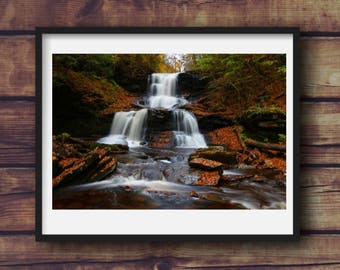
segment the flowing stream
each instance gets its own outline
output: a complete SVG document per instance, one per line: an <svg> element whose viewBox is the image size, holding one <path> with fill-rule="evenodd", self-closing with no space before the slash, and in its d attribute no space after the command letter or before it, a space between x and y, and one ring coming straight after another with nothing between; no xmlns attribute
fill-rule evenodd
<svg viewBox="0 0 340 270"><path fill-rule="evenodd" d="M144 97L145 103L145 108L137 111L117 112L114 117L109 135L98 140L99 142L107 144L127 144L130 148L129 153L117 155L118 162L117 171L102 181L57 189L54 193L53 207L57 209L190 209L196 208L201 209L215 208L220 209L238 209L285 208L285 183L275 179L275 172L271 170L258 172L253 170L238 169L226 170L222 173L234 179L240 176L245 176L244 180L230 181L218 187L194 185L200 175L198 171L188 166L188 156L198 148L203 148L207 146L204 137L200 132L196 117L191 112L178 108L189 102L178 91L177 82L178 74L156 73L149 77L148 94ZM149 146L146 136L149 111L155 109L167 110L172 114L173 128L174 146L168 149L153 148ZM256 181L250 178L256 174Z"/></svg>

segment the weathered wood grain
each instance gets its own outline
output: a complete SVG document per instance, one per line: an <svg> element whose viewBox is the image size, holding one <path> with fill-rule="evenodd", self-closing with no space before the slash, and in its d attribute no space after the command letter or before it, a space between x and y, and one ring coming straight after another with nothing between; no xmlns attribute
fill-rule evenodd
<svg viewBox="0 0 340 270"><path fill-rule="evenodd" d="M339 230L340 214L338 210L340 206L340 169L331 170L334 175L330 176L326 169L320 168L307 171L303 170L302 173L302 182L300 188L300 208L301 230ZM318 177L318 184L311 184L306 181L310 177ZM323 180L326 176L330 178L328 183L322 184Z"/></svg>
<svg viewBox="0 0 340 270"><path fill-rule="evenodd" d="M35 92L35 41L33 36L27 37L26 36L20 37L0 37L0 72L1 76L0 87L0 96L33 96Z"/></svg>
<svg viewBox="0 0 340 270"><path fill-rule="evenodd" d="M31 167L35 166L35 103L30 101L22 101L0 101L0 167L5 167L9 166L11 167L16 164L17 167L24 167L26 166Z"/></svg>
<svg viewBox="0 0 340 270"><path fill-rule="evenodd" d="M300 241L295 243L284 242L260 243L202 243L197 246L197 243L188 243L172 247L170 254L178 260L184 258L189 261L185 262L178 262L177 266L189 266L193 268L203 265L209 265L212 267L219 267L236 265L240 266L244 266L248 265L252 267L255 265L269 266L277 264L282 266L307 265L317 263L326 263L326 261L330 263L338 263L337 255L339 251L333 250L328 250L337 241L338 235L332 236L318 236L302 237ZM190 261L192 251L196 254L196 261ZM325 250L318 250L318 245L325 245ZM256 263L253 260L253 255L257 256ZM316 261L311 260L308 256L312 256ZM253 252L257 253L259 250L259 254L254 255ZM334 246L335 250L340 247ZM211 255L211 260L207 261ZM333 255L335 259L330 259ZM275 255L280 258L274 258Z"/></svg>
<svg viewBox="0 0 340 270"><path fill-rule="evenodd" d="M2 249L0 256L0 266L43 266L56 268L62 264L90 263L88 264L111 263L123 266L130 263L137 266L151 266L155 269L178 269L208 267L208 268L228 266L240 267L269 266L293 266L326 265L335 265L339 264L340 235L331 235L305 236L298 242L215 242L211 243L201 242L193 242L181 243L171 242L159 243L153 242L133 243L124 242L112 243L108 242L94 243L66 243L61 242L53 243L36 243L32 236L0 236L0 245Z"/></svg>
<svg viewBox="0 0 340 270"><path fill-rule="evenodd" d="M33 148L22 148L14 149L16 148L10 149L4 148L0 149L0 167L4 168L9 167L35 167L35 148L31 147Z"/></svg>
<svg viewBox="0 0 340 270"><path fill-rule="evenodd" d="M98 261L80 262L75 262L65 263L61 261L52 263L45 263L37 264L39 263L23 264L19 264L11 265L11 268L25 270L25 269L46 270L56 269L61 270L79 269L92 270L148 270L152 269L157 270L166 270L170 269L171 265L167 259L161 258L148 258L144 259L136 260L131 259L130 261L120 261L102 262ZM186 267L182 268L175 267L178 269L187 269ZM331 264L326 264L327 267ZM328 268L331 269L337 269L335 268ZM320 268L314 268L317 269L322 269ZM321 265L325 266L325 264ZM1 265L0 269L2 269Z"/></svg>
<svg viewBox="0 0 340 270"><path fill-rule="evenodd" d="M35 168L0 168L0 196L4 195L13 194L35 192Z"/></svg>
<svg viewBox="0 0 340 270"><path fill-rule="evenodd" d="M339 17L340 3L335 0L316 2L311 0L297 1L277 1L273 0L260 2L248 0L236 1L224 0L220 1L216 0L196 0L192 1L184 0L177 1L161 0L154 0L148 1L144 0L122 1L115 0L59 1L45 1L29 0L25 1L13 0L1 1L0 10L0 29L19 29L32 30L36 26L167 26L284 26L300 26L302 31L339 31Z"/></svg>
<svg viewBox="0 0 340 270"><path fill-rule="evenodd" d="M69 263L65 264L61 262L47 265L47 264L38 265L34 264L34 269L41 270L57 269L60 270L71 269L112 270L147 270L151 269L158 270L163 270L173 269L175 263L171 264L173 260L165 258L167 259L149 259L132 262L117 263L113 262L109 263L90 262L84 263ZM288 269L296 269L307 268L313 270L335 270L339 269L339 263L331 263L309 264L305 265L297 264L287 266L279 265L269 265L271 266L258 265L244 266L246 265L238 266L229 266L227 265L215 267L210 267L209 264L204 263L199 266L192 268L190 265L186 266L179 266L174 269L215 269L242 270L258 268L266 270L275 269L275 270ZM19 269L32 269L30 265L24 266L20 265Z"/></svg>
<svg viewBox="0 0 340 270"><path fill-rule="evenodd" d="M301 174L300 190L301 206L301 228L306 231L311 230L339 230L340 214L338 210L340 207L340 168L303 168ZM35 197L34 189L35 177L33 169L27 169L13 168L11 169L0 169L0 231L33 231L35 224L34 195Z"/></svg>
<svg viewBox="0 0 340 270"><path fill-rule="evenodd" d="M0 198L1 206L0 204L1 218L0 216L1 224L0 226L3 231L34 231L35 225L35 195L34 191L29 193L20 193L9 195L1 195Z"/></svg>
<svg viewBox="0 0 340 270"><path fill-rule="evenodd" d="M340 168L303 168L301 171L300 184L301 216L301 224L302 228L308 228L314 230L339 230L340 228L339 224L340 214L338 210L340 205ZM329 222L330 218L333 219L333 214L334 216L331 227Z"/></svg>
<svg viewBox="0 0 340 270"><path fill-rule="evenodd" d="M301 163L306 166L311 165L309 166L321 165L325 167L330 166L339 166L340 156L340 147L328 146L319 147L317 146L307 146L303 147L300 147L301 157Z"/></svg>
<svg viewBox="0 0 340 270"><path fill-rule="evenodd" d="M194 268L189 265L179 266L176 265L176 261L166 258L161 259L150 259L120 263L120 262L103 263L101 262L73 263L62 263L62 262L51 264L44 264L38 265L36 264L23 266L23 265L17 266L16 264L15 269L22 269L20 270L32 269L33 265L35 270L46 270L55 269L62 270L75 269L98 270L148 270L152 269L157 270L180 269L178 270L191 269L217 269L240 270L247 270L257 268L255 269L268 270L274 269L277 270L286 270L287 268L292 269L299 269L324 270L324 269L331 270L339 270L339 264L337 263L304 264L296 264L287 266L279 265L273 265L267 266L259 264L258 265L242 266L232 266L224 265L226 266L209 267L210 263L206 263Z"/></svg>
<svg viewBox="0 0 340 270"><path fill-rule="evenodd" d="M34 147L35 135L35 102L19 101L0 101L0 135L1 133L0 142L0 148L10 148L15 149L26 148L30 148Z"/></svg>
<svg viewBox="0 0 340 270"><path fill-rule="evenodd" d="M301 55L300 59L301 67L300 71L302 90L301 95L302 97L323 98L340 98L340 38L334 38L310 39L304 38L301 42L300 51Z"/></svg>
<svg viewBox="0 0 340 270"><path fill-rule="evenodd" d="M301 104L300 110L301 138L301 145L336 145L340 144L340 107L338 102L305 102Z"/></svg>

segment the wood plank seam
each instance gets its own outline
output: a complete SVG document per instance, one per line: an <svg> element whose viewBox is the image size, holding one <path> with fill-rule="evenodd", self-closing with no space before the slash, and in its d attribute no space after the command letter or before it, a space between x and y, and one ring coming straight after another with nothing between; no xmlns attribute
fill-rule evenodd
<svg viewBox="0 0 340 270"><path fill-rule="evenodd" d="M317 31L301 31L300 34L301 37L311 37L309 38L318 37L340 37L340 32L336 31L329 31L325 32ZM0 30L0 36L34 36L36 32L35 30ZM162 26L158 28L166 28L165 26ZM86 27L91 29L91 26ZM156 28L158 27L149 27L152 28ZM113 25L112 28L116 28ZM100 27L101 26L97 27L100 28ZM119 26L116 27L119 28ZM77 26L80 27L82 26Z"/></svg>

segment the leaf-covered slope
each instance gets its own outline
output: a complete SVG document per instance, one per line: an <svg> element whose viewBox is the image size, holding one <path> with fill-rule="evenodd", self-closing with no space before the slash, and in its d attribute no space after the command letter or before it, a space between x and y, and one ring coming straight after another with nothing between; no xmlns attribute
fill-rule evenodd
<svg viewBox="0 0 340 270"><path fill-rule="evenodd" d="M276 107L285 111L286 71L286 58L284 54L206 54L202 55L187 55L190 71L199 73L201 78L208 81L205 91L201 93L202 97L199 101L200 106L204 105L206 111L223 114L232 118L237 118L252 107L256 106L266 108Z"/></svg>
<svg viewBox="0 0 340 270"><path fill-rule="evenodd" d="M79 136L102 135L106 134L109 130L113 114L118 111L130 109L130 105L135 98L132 94L116 84L111 82L104 78L96 78L87 74L70 69L61 71L55 71L53 78L53 109L54 115L53 130L54 134L58 134L66 132Z"/></svg>

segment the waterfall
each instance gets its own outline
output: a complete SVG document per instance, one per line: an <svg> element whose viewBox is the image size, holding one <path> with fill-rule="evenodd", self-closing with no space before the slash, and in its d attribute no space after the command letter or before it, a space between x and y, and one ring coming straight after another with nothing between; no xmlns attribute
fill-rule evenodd
<svg viewBox="0 0 340 270"><path fill-rule="evenodd" d="M181 97L177 95L177 78L179 73L153 73L151 77L149 88L149 92L148 103L149 107L154 108L160 108L171 109L185 104L189 102Z"/></svg>
<svg viewBox="0 0 340 270"><path fill-rule="evenodd" d="M199 148L207 146L203 136L200 132L199 129L196 117L191 113L185 110L176 108L188 103L188 101L178 94L177 89L178 89L177 84L178 73L154 73L149 80L149 90L148 105L152 108L160 108L172 110L174 120L176 123L176 131L173 131L175 139L175 146L185 148Z"/></svg>
<svg viewBox="0 0 340 270"><path fill-rule="evenodd" d="M200 133L196 117L192 113L182 109L178 109L179 106L190 103L179 94L177 85L178 73L153 73L148 79L148 95L146 98L146 106L150 109L165 109L171 111L173 118L176 124L176 130L173 131L175 146L183 148L201 148L207 146L202 134ZM115 114L109 135L97 141L101 143L112 144L127 144L131 147L138 146L144 141L148 111L148 109L143 109L138 111L118 112Z"/></svg>
<svg viewBox="0 0 340 270"><path fill-rule="evenodd" d="M98 140L98 142L108 144L127 144L130 146L138 146L144 139L146 125L147 113L147 109L143 109L138 111L120 112L117 112L114 117L111 127L110 134L107 136Z"/></svg>
<svg viewBox="0 0 340 270"><path fill-rule="evenodd" d="M130 140L139 142L143 140L144 136L144 128L146 123L147 113L148 112L147 109L143 109L136 112L131 122L131 124L128 135L128 139Z"/></svg>
<svg viewBox="0 0 340 270"><path fill-rule="evenodd" d="M175 144L177 147L190 148L202 148L207 146L203 136L199 130L197 121L194 115L190 112L184 110L177 109L173 113L176 124L177 129L174 133L175 137Z"/></svg>

